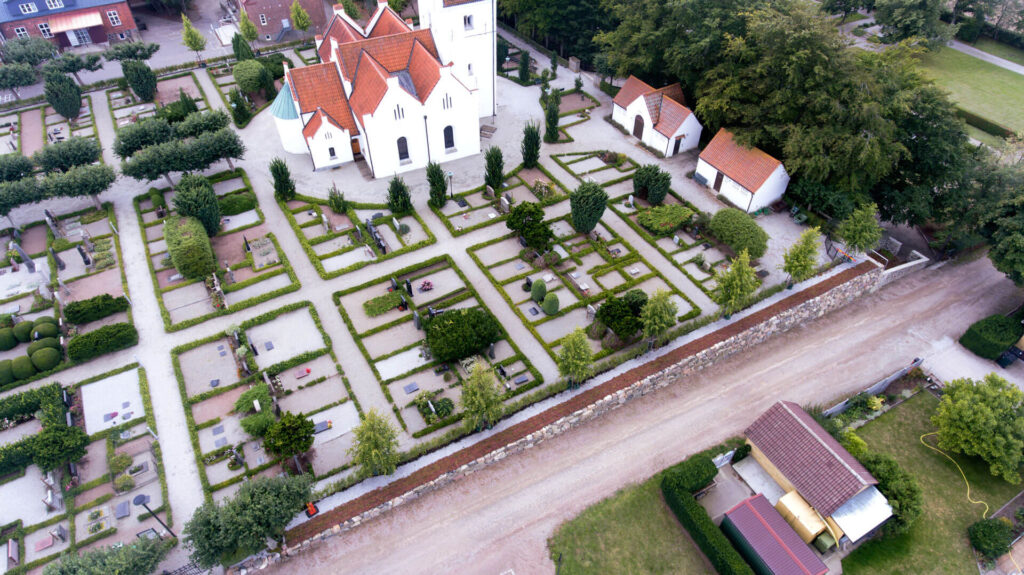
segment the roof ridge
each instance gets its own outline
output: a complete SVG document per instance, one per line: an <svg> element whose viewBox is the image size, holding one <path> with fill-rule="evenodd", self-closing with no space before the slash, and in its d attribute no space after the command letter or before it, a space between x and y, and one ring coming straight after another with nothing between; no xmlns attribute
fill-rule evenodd
<svg viewBox="0 0 1024 575"><path fill-rule="evenodd" d="M800 569L805 575L813 575L804 565L802 562L782 539L775 530L768 522L764 516L752 505L751 500L760 497L764 497L763 493L745 500L741 504L748 508L756 518L786 553Z"/></svg>
<svg viewBox="0 0 1024 575"><path fill-rule="evenodd" d="M827 442L823 441L819 435L797 415L789 406L790 402L784 401L780 401L781 406L807 431L812 435L819 444L823 447L851 473L863 486L871 485L863 479L860 474L849 465L841 455L836 452Z"/></svg>

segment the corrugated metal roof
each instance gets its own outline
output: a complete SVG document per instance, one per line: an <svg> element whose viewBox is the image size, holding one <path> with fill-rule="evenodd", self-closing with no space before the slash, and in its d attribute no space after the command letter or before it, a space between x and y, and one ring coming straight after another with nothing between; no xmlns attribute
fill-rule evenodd
<svg viewBox="0 0 1024 575"><path fill-rule="evenodd" d="M776 575L823 575L828 572L828 568L817 555L797 534L785 520L771 505L763 495L757 494L741 502L725 514L736 530L764 563Z"/></svg>
<svg viewBox="0 0 1024 575"><path fill-rule="evenodd" d="M848 501L832 514L832 518L852 542L858 541L892 516L893 512L892 508L885 497L876 487L872 486L862 491Z"/></svg>

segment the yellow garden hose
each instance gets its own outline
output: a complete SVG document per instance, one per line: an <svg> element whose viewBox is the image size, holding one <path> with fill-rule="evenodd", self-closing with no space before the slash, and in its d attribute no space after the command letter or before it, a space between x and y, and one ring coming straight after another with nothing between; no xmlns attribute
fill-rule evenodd
<svg viewBox="0 0 1024 575"><path fill-rule="evenodd" d="M989 511L989 506L986 502L972 499L970 493L970 485L962 469L956 461L943 451L929 444L925 441L925 437L938 434L938 432L932 432L921 435L920 438L921 443L928 448L941 454L954 464L960 473L965 482L967 489L967 500L973 504L980 504L984 505L985 509L982 515L982 519L986 518Z"/></svg>

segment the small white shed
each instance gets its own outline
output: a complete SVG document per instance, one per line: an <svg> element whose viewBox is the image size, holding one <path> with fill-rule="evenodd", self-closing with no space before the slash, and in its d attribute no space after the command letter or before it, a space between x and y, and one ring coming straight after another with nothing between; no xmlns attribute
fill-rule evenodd
<svg viewBox="0 0 1024 575"><path fill-rule="evenodd" d="M702 126L690 109L683 105L685 101L681 87L678 83L660 89L656 89L631 75L613 100L613 108L612 119L649 147L669 157L681 152L695 148L698 144L702 130Z"/></svg>
<svg viewBox="0 0 1024 575"><path fill-rule="evenodd" d="M746 148L735 141L732 133L722 128L700 154L694 177L700 183L710 187L727 198L729 202L749 213L767 207L782 198L788 185L790 178L782 163L758 148Z"/></svg>

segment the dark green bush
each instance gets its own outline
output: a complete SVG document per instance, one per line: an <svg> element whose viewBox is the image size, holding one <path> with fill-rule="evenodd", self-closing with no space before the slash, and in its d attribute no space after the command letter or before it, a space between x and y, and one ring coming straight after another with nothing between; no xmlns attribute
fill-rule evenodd
<svg viewBox="0 0 1024 575"><path fill-rule="evenodd" d="M671 185L671 176L656 165L646 165L637 169L634 174L633 185L634 183L634 193L637 197L646 198L649 203L654 206L661 204L668 193Z"/></svg>
<svg viewBox="0 0 1024 575"><path fill-rule="evenodd" d="M988 559L994 560L1008 552L1013 536L1011 522L988 518L974 523L967 530L972 547Z"/></svg>
<svg viewBox="0 0 1024 575"><path fill-rule="evenodd" d="M883 528L886 534L896 535L907 531L920 515L923 509L922 492L916 478L901 467L895 459L887 455L876 453L869 453L860 460L868 470L878 481L878 489L887 499L893 510L893 517L886 522Z"/></svg>
<svg viewBox="0 0 1024 575"><path fill-rule="evenodd" d="M54 338L61 332L55 324L43 323L34 326L31 336L33 340L38 340L44 338Z"/></svg>
<svg viewBox="0 0 1024 575"><path fill-rule="evenodd" d="M64 309L65 319L74 324L82 324L98 320L118 312L126 311L129 307L127 299L122 296L115 298L108 294L102 294L88 299L69 303Z"/></svg>
<svg viewBox="0 0 1024 575"><path fill-rule="evenodd" d="M175 268L185 277L190 279L201 278L214 272L217 266L209 238L203 225L196 218L169 217L165 222L164 231L170 257Z"/></svg>
<svg viewBox="0 0 1024 575"><path fill-rule="evenodd" d="M264 411L251 415L241 419L240 424L243 430L252 437L263 437L269 427L276 422L275 417L268 411Z"/></svg>
<svg viewBox="0 0 1024 575"><path fill-rule="evenodd" d="M118 323L104 326L92 332L77 336L71 340L68 346L68 355L70 359L76 362L86 361L107 353L120 350L138 344L138 334L135 327L129 323Z"/></svg>
<svg viewBox="0 0 1024 575"><path fill-rule="evenodd" d="M61 363L61 352L56 349L47 347L36 351L30 356L31 361L37 370L41 372L51 370Z"/></svg>
<svg viewBox="0 0 1024 575"><path fill-rule="evenodd" d="M668 473L662 478L661 487L665 501L698 546L708 558L718 573L722 575L753 575L753 571L736 550L719 528L714 523L704 508L698 503L685 484L677 477Z"/></svg>
<svg viewBox="0 0 1024 575"><path fill-rule="evenodd" d="M426 321L426 339L431 352L436 359L446 362L461 359L482 351L505 336L497 320L486 310L476 308L469 309L448 310L443 314Z"/></svg>
<svg viewBox="0 0 1024 575"><path fill-rule="evenodd" d="M454 411L454 403L452 399L445 397L441 397L434 405L436 413L439 419L443 419L449 415Z"/></svg>
<svg viewBox="0 0 1024 575"><path fill-rule="evenodd" d="M13 333L17 340L22 343L26 343L30 341L33 328L33 322L29 321L22 321L15 325L13 329Z"/></svg>
<svg viewBox="0 0 1024 575"><path fill-rule="evenodd" d="M559 307L559 300L557 294L549 291L546 295L541 305L542 309L546 315L554 315L558 313Z"/></svg>
<svg viewBox="0 0 1024 575"><path fill-rule="evenodd" d="M274 80L281 79L284 75L284 68L283 63L288 62L289 68L294 69L294 65L291 60L280 53L274 53L267 56L263 56L256 58L271 74Z"/></svg>
<svg viewBox="0 0 1024 575"><path fill-rule="evenodd" d="M0 385L6 385L14 382L15 380L12 369L12 360L7 359L0 361Z"/></svg>
<svg viewBox="0 0 1024 575"><path fill-rule="evenodd" d="M692 493L700 490L709 485L717 474L717 469L711 457L705 454L697 454L670 468L665 471L665 476L672 478L673 484Z"/></svg>
<svg viewBox="0 0 1024 575"><path fill-rule="evenodd" d="M152 188L149 193L149 198L154 209L166 207L166 204L163 193L155 188Z"/></svg>
<svg viewBox="0 0 1024 575"><path fill-rule="evenodd" d="M12 372L15 380L22 380L33 376L36 372L34 365L28 356L21 356L13 359L12 362Z"/></svg>
<svg viewBox="0 0 1024 575"><path fill-rule="evenodd" d="M50 316L40 316L33 321L33 325L37 327L42 324L48 324L57 325L57 321L54 317Z"/></svg>
<svg viewBox="0 0 1024 575"><path fill-rule="evenodd" d="M752 260L763 256L767 248L768 235L754 220L750 215L736 208L727 208L719 211L710 220L710 231L719 240L730 246L737 254L746 249Z"/></svg>
<svg viewBox="0 0 1024 575"><path fill-rule="evenodd" d="M234 411L237 413L247 413L255 411L253 401L259 401L262 409L269 409L271 402L271 398L268 386L264 383L260 382L241 394L234 404Z"/></svg>
<svg viewBox="0 0 1024 575"><path fill-rule="evenodd" d="M657 206L650 209L640 211L637 217L637 223L653 235L661 237L670 236L679 228L690 221L694 213L690 208L679 204Z"/></svg>
<svg viewBox="0 0 1024 575"><path fill-rule="evenodd" d="M257 200L254 193L248 191L237 193L220 198L219 202L220 208L220 212L222 216L232 216L255 208L257 204Z"/></svg>
<svg viewBox="0 0 1024 575"><path fill-rule="evenodd" d="M6 351L12 349L18 345L19 341L15 336L12 328L4 328L0 330L0 351Z"/></svg>
<svg viewBox="0 0 1024 575"><path fill-rule="evenodd" d="M46 337L30 343L26 351L27 356L32 356L36 351L47 348L60 349L59 341L54 337Z"/></svg>
<svg viewBox="0 0 1024 575"><path fill-rule="evenodd" d="M63 406L61 402L61 386L55 382L41 387L12 395L0 399L0 419L12 419L20 416L32 414L43 409L44 415L41 419L45 425L55 422L63 421ZM51 412L52 407L58 408L54 411L55 417L47 417L46 414ZM10 362L7 361L8 371ZM0 371L4 367L0 365Z"/></svg>
<svg viewBox="0 0 1024 575"><path fill-rule="evenodd" d="M15 472L25 468L32 462L32 457L34 445L33 436L20 441L6 445L0 446L0 476Z"/></svg>
<svg viewBox="0 0 1024 575"><path fill-rule="evenodd" d="M1005 351L1020 339L1024 329L1019 322L1009 317L1001 315L994 315L985 318L971 325L960 339L960 344L977 355L986 359L995 360Z"/></svg>

